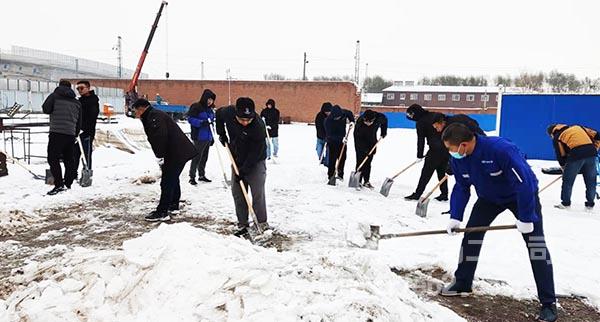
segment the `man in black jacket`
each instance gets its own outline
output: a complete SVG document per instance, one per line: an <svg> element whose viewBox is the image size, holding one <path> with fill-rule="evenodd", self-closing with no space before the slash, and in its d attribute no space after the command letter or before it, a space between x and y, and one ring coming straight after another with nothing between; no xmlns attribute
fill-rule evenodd
<svg viewBox="0 0 600 322"><path fill-rule="evenodd" d="M92 170L92 157L93 143L95 135L97 119L99 112L99 99L93 90L90 90L90 81L83 80L78 82L76 88L80 95L79 101L81 104L81 129L82 133L79 135L82 145L87 165ZM75 168L78 170L81 152L77 144L74 148L74 156Z"/></svg>
<svg viewBox="0 0 600 322"><path fill-rule="evenodd" d="M169 115L162 111L153 108L147 100L143 99L138 99L132 106L135 112L136 118L140 118L144 127L145 132L162 172L161 181L161 194L159 203L156 210L152 212L144 219L148 221L166 221L170 220L170 215L174 215L178 213L181 194L179 177L186 163L197 154L195 147L181 129Z"/></svg>
<svg viewBox="0 0 600 322"><path fill-rule="evenodd" d="M332 108L330 115L325 119L325 128L327 143L329 148L328 173L328 184L335 185L335 181L333 177L336 173L337 169L337 179L343 180L345 162L347 149L342 150L343 146L347 143L346 138L346 126L348 120L352 125L355 121L354 116L352 112L337 105ZM336 170L336 164L339 157L339 163Z"/></svg>
<svg viewBox="0 0 600 322"><path fill-rule="evenodd" d="M239 97L236 102L235 106L229 106L218 109L216 113L216 129L220 141L224 146L229 147L239 171L238 177L232 169L232 192L239 229L234 235L239 236L245 235L249 226L248 219L248 207L240 185L242 180L247 190L250 186L252 197L252 205L259 224L266 229L268 225L265 192L266 170L266 129L256 113L254 101L247 97Z"/></svg>
<svg viewBox="0 0 600 322"><path fill-rule="evenodd" d="M50 119L49 140L47 150L47 157L51 172L54 179L55 188L48 192L48 195L54 195L71 188L72 183L76 177L76 169L74 161L74 152L73 150L76 136L79 134L81 123L81 105L72 89L69 81L61 80L58 87L46 99L42 105L43 112L50 115ZM65 168L65 175L63 180L62 172L59 159L62 157Z"/></svg>
<svg viewBox="0 0 600 322"><path fill-rule="evenodd" d="M270 141L267 145L267 159L271 159L271 156L277 158L278 156L279 145L278 140L278 127L280 119L280 111L276 107L274 99L268 99L266 103L266 107L261 111L260 116L264 121L269 135Z"/></svg>
<svg viewBox="0 0 600 322"><path fill-rule="evenodd" d="M436 131L433 126L435 113L427 111L417 104L413 104L407 110L406 115L408 119L416 122L417 140L417 157L419 162L425 159L418 185L414 193L404 198L407 200L419 200L434 172L437 172L438 179L441 180L445 175L449 159L449 154L441 140L441 134ZM434 199L440 201L448 201L448 184L445 182L440 186L441 194ZM425 139L429 147L428 153L424 156L424 153Z"/></svg>
<svg viewBox="0 0 600 322"><path fill-rule="evenodd" d="M377 137L377 130L381 128L381 138L384 138L387 134L388 121L386 115L368 109L357 119L354 131L354 142L356 153L356 170L359 166L368 155L369 151L374 147L378 140ZM360 181L364 187L372 189L373 187L370 182L371 163L376 152L377 151L373 151L372 155L368 158L361 169L361 176Z"/></svg>
<svg viewBox="0 0 600 322"><path fill-rule="evenodd" d="M486 136L485 132L481 129L478 122L474 119L464 114L447 115L440 113L434 113L433 122L433 126L438 133L442 133L446 127L451 124L458 123L462 124L466 126L473 132L479 135Z"/></svg>
<svg viewBox="0 0 600 322"><path fill-rule="evenodd" d="M332 103L326 102L322 104L320 112L316 114L315 121L316 132L317 138L316 149L318 158L321 158L323 153L325 153L322 159L321 164L328 168L328 161L329 149L325 146L326 142L325 119L330 115L332 107ZM324 148L327 151L323 152Z"/></svg>

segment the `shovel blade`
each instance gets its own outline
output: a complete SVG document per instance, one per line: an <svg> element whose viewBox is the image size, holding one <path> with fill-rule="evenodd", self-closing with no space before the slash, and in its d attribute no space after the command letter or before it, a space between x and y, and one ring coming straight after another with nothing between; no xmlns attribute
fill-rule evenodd
<svg viewBox="0 0 600 322"><path fill-rule="evenodd" d="M45 183L48 185L54 185L54 177L52 175L51 171L48 169L46 169L45 172Z"/></svg>
<svg viewBox="0 0 600 322"><path fill-rule="evenodd" d="M79 183L81 187L88 187L92 185L92 182L93 170L89 169L83 169L81 178L80 179Z"/></svg>
<svg viewBox="0 0 600 322"><path fill-rule="evenodd" d="M420 217L426 217L428 207L429 199L424 199L426 200L421 200L417 203L416 212L414 213Z"/></svg>
<svg viewBox="0 0 600 322"><path fill-rule="evenodd" d="M386 178L381 187L380 192L383 196L388 197L389 195L390 190L393 184L393 179L387 178Z"/></svg>
<svg viewBox="0 0 600 322"><path fill-rule="evenodd" d="M360 184L361 171L353 171L350 176L348 184L350 188L358 188Z"/></svg>

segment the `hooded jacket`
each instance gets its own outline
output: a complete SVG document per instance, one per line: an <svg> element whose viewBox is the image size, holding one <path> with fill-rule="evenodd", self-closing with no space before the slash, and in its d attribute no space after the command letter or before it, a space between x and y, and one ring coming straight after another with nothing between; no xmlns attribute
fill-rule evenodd
<svg viewBox="0 0 600 322"><path fill-rule="evenodd" d="M169 115L162 111L154 108L150 106L142 115L141 119L146 135L154 153L157 158L164 158L164 167L177 166L185 164L189 160L196 156L197 152L193 144L186 136L181 129Z"/></svg>
<svg viewBox="0 0 600 322"><path fill-rule="evenodd" d="M352 123L356 122L355 121L353 113L349 110L343 109L336 104L331 110L330 114L325 120L325 127L326 137L327 141L330 141L338 143L342 142L346 135L346 122L347 120Z"/></svg>
<svg viewBox="0 0 600 322"><path fill-rule="evenodd" d="M43 112L50 115L50 127L49 132L75 136L79 134L81 126L81 103L75 98L76 96L72 89L67 86L58 86L46 99L42 105Z"/></svg>
<svg viewBox="0 0 600 322"><path fill-rule="evenodd" d="M563 124L556 124L552 130L553 145L557 159L560 165L563 166L569 161L576 161L596 156L598 152L598 147L600 147L600 133L592 129L577 125L570 126Z"/></svg>
<svg viewBox="0 0 600 322"><path fill-rule="evenodd" d="M367 126L364 122L364 115L359 117L356 122L354 133L354 140L355 150L364 152L368 153L377 142L377 131L380 127L381 131L381 137L385 137L387 134L388 121L387 117L383 114L375 111L375 118L373 123L371 126ZM376 150L372 153L375 154Z"/></svg>
<svg viewBox="0 0 600 322"><path fill-rule="evenodd" d="M417 140L417 158L424 158L424 151L425 139L429 147L428 155L436 156L448 154L448 152L441 140L441 133L439 133L433 128L434 118L435 114L422 108L420 105L414 104L407 109L407 118L416 122Z"/></svg>
<svg viewBox="0 0 600 322"><path fill-rule="evenodd" d="M218 136L225 136L229 135L228 139L231 152L242 176L247 175L256 165L259 162L266 159L266 129L263 122L260 120L258 115L255 115L251 123L245 127L238 122L235 117L237 108L233 105L219 108L216 113L216 128Z"/></svg>
<svg viewBox="0 0 600 322"><path fill-rule="evenodd" d="M270 127L269 134L270 137L278 137L278 129L280 117L280 111L276 107L274 99L269 99L265 105L270 105L273 107L269 108L265 107L260 113L260 117L265 120L266 125Z"/></svg>
<svg viewBox="0 0 600 322"><path fill-rule="evenodd" d="M190 123L191 129L191 136L193 140L200 141L213 141L212 131L210 127L215 120L215 114L213 110L214 103L210 106L208 106L208 99L210 98L216 101L216 95L209 89L205 89L199 102L193 103L188 110L188 123Z"/></svg>
<svg viewBox="0 0 600 322"><path fill-rule="evenodd" d="M99 98L92 89L87 96L82 96L78 99L81 104L81 129L82 133L79 135L82 137L89 137L93 139L95 135L96 126L97 120L99 113Z"/></svg>
<svg viewBox="0 0 600 322"><path fill-rule="evenodd" d="M317 138L323 140L327 139L326 138L325 126L325 122L326 116L327 118L326 112L331 112L332 107L330 103L324 103L321 108L320 112L316 115L315 119L315 123Z"/></svg>

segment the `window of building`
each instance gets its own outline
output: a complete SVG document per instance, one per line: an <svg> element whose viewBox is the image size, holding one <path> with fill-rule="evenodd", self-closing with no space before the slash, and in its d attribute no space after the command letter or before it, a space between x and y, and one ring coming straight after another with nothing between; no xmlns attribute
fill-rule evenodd
<svg viewBox="0 0 600 322"><path fill-rule="evenodd" d="M438 101L446 101L446 95L444 94L438 94Z"/></svg>
<svg viewBox="0 0 600 322"><path fill-rule="evenodd" d="M424 100L427 101L431 101L432 99L432 94L424 94Z"/></svg>
<svg viewBox="0 0 600 322"><path fill-rule="evenodd" d="M481 95L481 101L484 102L489 102L489 95L485 94L483 95Z"/></svg>
<svg viewBox="0 0 600 322"><path fill-rule="evenodd" d="M406 95L407 94L403 93L399 95L399 99L401 100L405 100L406 99Z"/></svg>
<svg viewBox="0 0 600 322"><path fill-rule="evenodd" d="M475 99L475 95L471 94L467 94L466 97L466 101L471 102L473 102Z"/></svg>
<svg viewBox="0 0 600 322"><path fill-rule="evenodd" d="M452 101L460 101L461 97L461 95L459 94L452 94Z"/></svg>
<svg viewBox="0 0 600 322"><path fill-rule="evenodd" d="M386 95L386 99L391 101L392 100L396 99L395 98L395 94L393 93L387 93Z"/></svg>
<svg viewBox="0 0 600 322"><path fill-rule="evenodd" d="M419 100L418 99L418 94L414 93L412 94L410 94L410 100L415 101Z"/></svg>

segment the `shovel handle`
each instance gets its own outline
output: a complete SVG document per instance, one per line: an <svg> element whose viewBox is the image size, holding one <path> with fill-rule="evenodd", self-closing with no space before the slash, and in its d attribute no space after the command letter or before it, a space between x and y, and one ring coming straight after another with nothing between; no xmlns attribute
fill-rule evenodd
<svg viewBox="0 0 600 322"><path fill-rule="evenodd" d="M394 180L395 179L403 173L419 162L420 161L416 160L415 161L406 167L396 174L390 179Z"/></svg>
<svg viewBox="0 0 600 322"><path fill-rule="evenodd" d="M448 178L448 175L445 175L443 179L438 182L434 188L423 198L422 198L420 202L422 202L428 199Z"/></svg>
<svg viewBox="0 0 600 322"><path fill-rule="evenodd" d="M363 160L356 170L356 172L360 171L360 170L364 165L369 158L373 153L378 145L383 139L383 137L381 137L377 142L371 149L367 155Z"/></svg>
<svg viewBox="0 0 600 322"><path fill-rule="evenodd" d="M546 185L540 189L538 193L541 193L542 192L558 181L564 176L562 175L560 175L560 176L556 178Z"/></svg>
<svg viewBox="0 0 600 322"><path fill-rule="evenodd" d="M460 228L453 230L454 232L461 233L481 232L499 230L506 230L517 229L516 225L501 225L497 226L486 226L476 227ZM407 233L385 234L380 236L380 239L386 239L402 237L420 236L429 235L447 234L447 230L434 230L430 231L424 231Z"/></svg>
<svg viewBox="0 0 600 322"><path fill-rule="evenodd" d="M350 133L354 125L354 123L351 123L350 126L349 126L344 139L344 142L340 151L340 155L338 157L336 161L336 167L335 171L337 176L337 170L342 157L347 144L348 143L346 143Z"/></svg>

